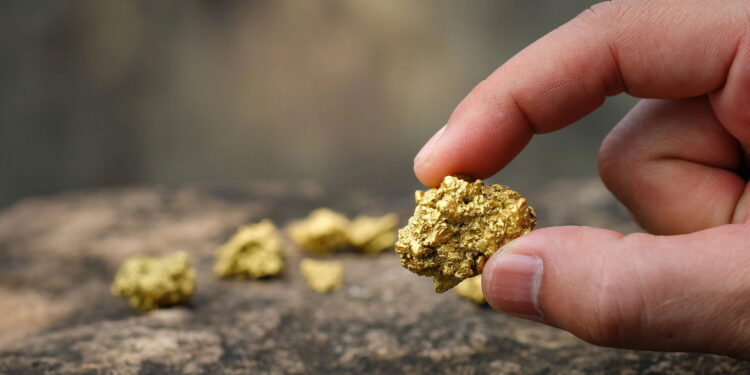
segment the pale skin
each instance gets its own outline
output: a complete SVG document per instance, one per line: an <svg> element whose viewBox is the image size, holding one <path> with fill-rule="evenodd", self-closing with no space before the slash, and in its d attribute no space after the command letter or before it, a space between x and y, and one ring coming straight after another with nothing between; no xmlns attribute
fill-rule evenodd
<svg viewBox="0 0 750 375"><path fill-rule="evenodd" d="M465 174L480 178L490 177L511 161L536 134L554 132L589 114L611 96L624 93L642 99L613 130L603 143L598 157L600 177L615 196L628 208L637 222L651 234L624 235L605 229L569 226L539 229L506 245L486 263L483 290L493 308L567 330L589 342L605 346L670 351L700 351L750 359L750 191L745 172L750 148L750 0L618 0L598 4L524 49L471 91L452 113L446 127L428 142L415 159L415 174L425 186L437 186L444 175ZM534 288L527 290L503 255L526 254L541 267Z"/></svg>

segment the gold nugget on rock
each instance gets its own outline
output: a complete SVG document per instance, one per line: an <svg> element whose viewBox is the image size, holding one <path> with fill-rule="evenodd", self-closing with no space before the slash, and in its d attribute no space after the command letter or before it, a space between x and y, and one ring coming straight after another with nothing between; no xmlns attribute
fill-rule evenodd
<svg viewBox="0 0 750 375"><path fill-rule="evenodd" d="M271 221L266 219L256 224L241 227L228 242L219 248L217 252L217 260L214 267L214 272L221 277L235 276L257 278L272 276L277 274L283 269L284 263L281 250L282 242L279 232Z"/></svg>
<svg viewBox="0 0 750 375"><path fill-rule="evenodd" d="M360 216L351 222L349 229L349 238L352 244L365 254L376 254L394 245L396 238L396 226L398 222L398 217L394 214L388 214L380 217Z"/></svg>
<svg viewBox="0 0 750 375"><path fill-rule="evenodd" d="M402 265L409 270L418 274L433 277L435 291L439 293L445 292L465 279L480 274L485 262L500 246L530 231L536 223L536 217L533 209L527 205L527 200L514 191L502 185L485 186L481 180L470 181L459 177L447 176L438 188L430 189L424 192L417 191L415 195L417 206L407 225L399 231L399 237L394 249L400 255Z"/></svg>
<svg viewBox="0 0 750 375"><path fill-rule="evenodd" d="M188 254L184 252L178 252L159 258L144 256L134 256L127 259L118 270L111 288L113 294L126 298L131 306L142 311L148 311L177 304L188 300L195 291L195 271L191 266Z"/></svg>
<svg viewBox="0 0 750 375"><path fill-rule="evenodd" d="M292 223L288 229L289 236L296 244L306 251L317 254L328 254L334 252L343 248L349 244L348 232L349 228L349 220L344 216L326 208L320 208L310 213L308 217L303 220Z"/></svg>
<svg viewBox="0 0 750 375"><path fill-rule="evenodd" d="M478 304L482 304L486 303L483 293L481 284L482 276L478 275L473 277L466 279L457 284L455 288L456 293L460 296L467 299L472 301Z"/></svg>
<svg viewBox="0 0 750 375"><path fill-rule="evenodd" d="M319 293L325 293L340 288L343 282L343 266L341 262L337 261L322 261L305 258L300 263L300 269L307 282L308 286L313 290Z"/></svg>

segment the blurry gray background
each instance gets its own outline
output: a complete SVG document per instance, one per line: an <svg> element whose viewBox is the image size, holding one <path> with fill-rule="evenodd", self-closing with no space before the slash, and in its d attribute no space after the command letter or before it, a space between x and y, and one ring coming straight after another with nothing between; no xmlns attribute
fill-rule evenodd
<svg viewBox="0 0 750 375"><path fill-rule="evenodd" d="M437 1L311 1L216 1L46 1L9 0L0 3L0 207L24 197L75 188L131 184L229 183L257 179L318 182L330 189L370 188L388 194L406 194L419 185L412 174L412 159L425 140L444 124L455 105L479 81L529 43L583 11L596 1L529 0ZM537 137L525 152L495 179L524 191L555 179L596 175L595 155L601 139L634 102L631 98L617 97L576 126L554 134Z"/></svg>

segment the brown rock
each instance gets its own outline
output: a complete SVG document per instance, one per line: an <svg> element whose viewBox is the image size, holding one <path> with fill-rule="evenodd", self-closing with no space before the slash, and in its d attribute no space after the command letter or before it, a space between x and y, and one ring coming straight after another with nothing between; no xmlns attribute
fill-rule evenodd
<svg viewBox="0 0 750 375"><path fill-rule="evenodd" d="M450 294L435 294L429 279L416 277L400 266L398 257L392 251L370 257L347 252L331 256L342 261L346 270L342 290L324 296L309 291L296 267L290 267L275 279L242 281L217 279L212 273L215 249L241 225L268 217L279 224L303 217L315 207L328 206L350 214L381 215L390 211L407 218L413 205L408 192L397 198L339 194L326 197L318 187L307 185L303 188L266 183L228 189L124 189L70 193L20 202L0 213L0 374L127 374L362 373L389 374L393 373L532 374L536 373L601 374L651 373L660 374L748 373L747 363L710 355L653 353L599 348L561 331L499 314ZM197 272L198 290L188 305L138 315L121 299L110 295L108 288L118 264L129 254L161 255L177 249L189 252ZM618 230L633 228L598 182L567 181L527 196L534 203L542 225L571 224L603 225ZM283 250L290 264L297 264L301 255L287 247ZM568 206L558 207L561 188L565 190ZM598 198L592 201L576 195L584 192Z"/></svg>

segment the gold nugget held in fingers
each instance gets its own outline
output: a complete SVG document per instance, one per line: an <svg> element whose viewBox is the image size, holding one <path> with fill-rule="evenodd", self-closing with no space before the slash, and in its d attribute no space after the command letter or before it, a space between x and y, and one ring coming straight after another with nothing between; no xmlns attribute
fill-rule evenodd
<svg viewBox="0 0 750 375"><path fill-rule="evenodd" d="M265 219L258 223L241 227L230 240L219 248L217 252L217 258L214 268L214 272L221 277L237 276L242 277L261 278L276 275L284 268L284 261L282 255L282 241L278 230L270 220Z"/></svg>
<svg viewBox="0 0 750 375"><path fill-rule="evenodd" d="M340 288L343 282L343 264L339 261L322 261L305 258L300 263L300 269L310 288L319 293L326 293L336 289Z"/></svg>
<svg viewBox="0 0 750 375"><path fill-rule="evenodd" d="M113 294L126 298L132 307L141 311L148 311L177 304L189 300L195 290L195 271L191 266L188 254L184 252L177 252L163 257L134 256L127 259L118 270L111 288Z"/></svg>
<svg viewBox="0 0 750 375"><path fill-rule="evenodd" d="M399 231L399 238L394 248L401 258L401 264L409 270L420 275L433 277L435 291L441 293L450 289L466 278L481 274L485 261L502 245L532 230L536 222L535 212L520 194L502 185L497 184L486 186L479 180L472 181L460 177L446 176L438 188L430 189L424 192L417 191L415 197L417 206L407 225Z"/></svg>

